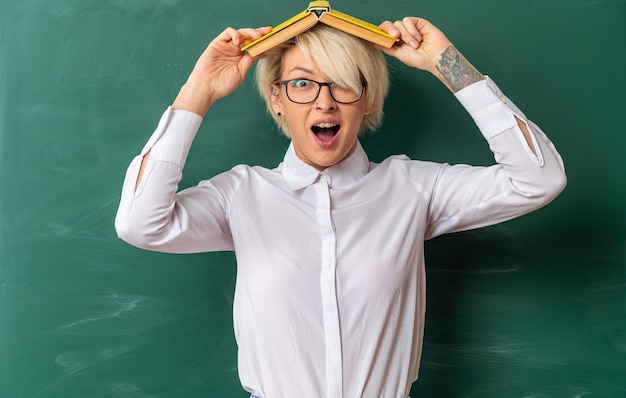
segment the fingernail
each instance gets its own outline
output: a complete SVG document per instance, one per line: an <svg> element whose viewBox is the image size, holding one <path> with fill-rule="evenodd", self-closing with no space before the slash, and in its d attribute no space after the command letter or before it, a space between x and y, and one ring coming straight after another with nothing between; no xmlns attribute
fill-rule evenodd
<svg viewBox="0 0 626 398"><path fill-rule="evenodd" d="M413 49L417 49L418 47L418 43L415 41L410 41L409 44Z"/></svg>

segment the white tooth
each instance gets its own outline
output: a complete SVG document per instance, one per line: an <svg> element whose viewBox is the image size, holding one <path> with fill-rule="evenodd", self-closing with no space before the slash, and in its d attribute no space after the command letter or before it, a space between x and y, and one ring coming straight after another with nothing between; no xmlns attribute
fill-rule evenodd
<svg viewBox="0 0 626 398"><path fill-rule="evenodd" d="M316 127L323 128L331 128L337 125L333 124L334 123L320 123L316 125Z"/></svg>

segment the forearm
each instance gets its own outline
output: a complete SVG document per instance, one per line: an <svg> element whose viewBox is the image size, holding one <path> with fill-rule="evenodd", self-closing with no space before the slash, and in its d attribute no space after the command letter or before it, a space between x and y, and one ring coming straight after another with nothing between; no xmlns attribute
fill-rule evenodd
<svg viewBox="0 0 626 398"><path fill-rule="evenodd" d="M485 78L453 45L449 45L441 55L438 63L435 67L437 72L435 76L454 93L455 93L470 85L482 80ZM537 154L536 150L532 141L528 128L524 122L516 117L516 120L529 147L533 153Z"/></svg>
<svg viewBox="0 0 626 398"><path fill-rule="evenodd" d="M453 45L449 45L441 54L438 62L435 66L433 73L450 90L455 93L468 86L484 79L484 77Z"/></svg>
<svg viewBox="0 0 626 398"><path fill-rule="evenodd" d="M189 79L181 88L172 105L172 110L182 110L194 113L202 117L203 117L215 101L208 88L203 87L202 83L197 83ZM135 190L139 186L145 172L146 167L151 155L151 151L149 150L144 156L139 171L135 185Z"/></svg>
<svg viewBox="0 0 626 398"><path fill-rule="evenodd" d="M216 100L211 89L201 82L196 82L190 78L181 88L177 96L172 104L172 108L176 110L184 110L195 113L203 117Z"/></svg>
<svg viewBox="0 0 626 398"><path fill-rule="evenodd" d="M165 160L183 167L186 157L196 133L203 119L197 113L180 109L176 110L171 107L164 114L161 119L158 126L141 153L141 162L138 168L134 184L134 190L138 189L144 176L149 160L153 158L155 149L157 150L156 160Z"/></svg>

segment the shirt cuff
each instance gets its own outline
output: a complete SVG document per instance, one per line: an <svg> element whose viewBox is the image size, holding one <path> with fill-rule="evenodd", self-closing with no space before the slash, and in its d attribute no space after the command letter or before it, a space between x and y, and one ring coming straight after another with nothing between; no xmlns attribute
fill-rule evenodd
<svg viewBox="0 0 626 398"><path fill-rule="evenodd" d="M461 103L471 116L486 139L490 139L503 132L516 126L517 122L513 116L515 116L525 123L527 123L527 118L502 92L494 82L488 76L483 80L473 84L455 93L456 98Z"/></svg>
<svg viewBox="0 0 626 398"><path fill-rule="evenodd" d="M170 105L164 113L161 118L156 129L142 150L141 155L150 152L150 159L172 163L177 165L183 167L193 141L202 121L202 117L195 113L182 110L173 110Z"/></svg>

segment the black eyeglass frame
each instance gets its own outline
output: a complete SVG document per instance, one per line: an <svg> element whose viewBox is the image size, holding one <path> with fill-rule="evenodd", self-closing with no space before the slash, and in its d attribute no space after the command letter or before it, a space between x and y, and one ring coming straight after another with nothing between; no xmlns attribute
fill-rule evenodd
<svg viewBox="0 0 626 398"><path fill-rule="evenodd" d="M353 101L347 102L339 101L333 96L331 86L337 84L333 82L320 82L310 79L298 78L293 79L283 80L277 82L276 84L285 86L287 96L290 101L297 104L308 104L312 103L317 100L323 86L327 86L331 97L334 101L340 104L352 104L358 102L363 96L364 91L367 85L367 81L363 79L360 81L361 85L361 91L357 99ZM302 102L294 101L289 95L289 91L287 87L288 83L293 82L291 81L304 80L316 83L318 86L318 90L314 98L310 101L306 102Z"/></svg>

